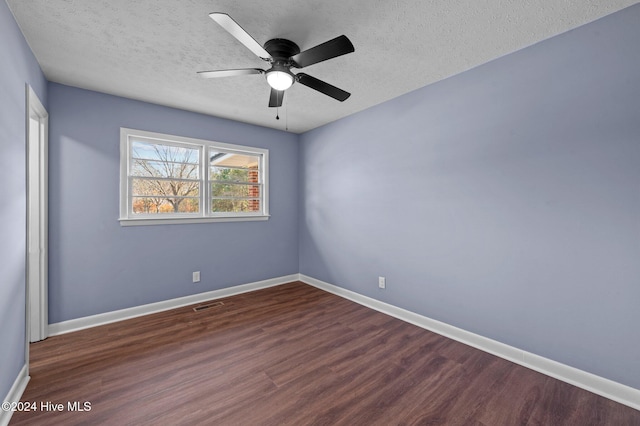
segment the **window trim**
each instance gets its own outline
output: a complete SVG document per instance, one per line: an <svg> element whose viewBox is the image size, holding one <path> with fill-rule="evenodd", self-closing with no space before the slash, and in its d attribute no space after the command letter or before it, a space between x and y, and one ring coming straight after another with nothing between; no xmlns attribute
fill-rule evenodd
<svg viewBox="0 0 640 426"><path fill-rule="evenodd" d="M262 221L269 219L269 194L268 181L269 153L268 149L197 139L121 127L120 132L120 216L118 220L122 226L181 224L217 222ZM200 153L200 168L199 172L200 190L200 213L196 215L192 214L172 214L170 218L165 215L158 217L148 215L133 217L129 212L132 195L130 193L130 177L128 173L131 159L129 155L131 139L137 137L143 139L151 139L168 145L181 146L190 145L194 148L198 148ZM213 148L227 152L262 156L260 173L262 208L260 212L230 213L209 213L211 198L209 194L209 167L207 159L208 148Z"/></svg>

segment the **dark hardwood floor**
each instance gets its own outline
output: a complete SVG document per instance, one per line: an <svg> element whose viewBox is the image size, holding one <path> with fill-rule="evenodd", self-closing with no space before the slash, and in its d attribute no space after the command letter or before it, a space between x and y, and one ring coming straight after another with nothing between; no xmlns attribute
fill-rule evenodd
<svg viewBox="0 0 640 426"><path fill-rule="evenodd" d="M21 400L38 403L38 412L15 412L11 425L94 424L133 425L281 425L640 425L640 412L544 375L298 282L222 299L223 305L196 312L188 307L58 336L31 345L31 380ZM69 412L67 403L90 401L90 411ZM63 412L41 411L41 403L64 404Z"/></svg>

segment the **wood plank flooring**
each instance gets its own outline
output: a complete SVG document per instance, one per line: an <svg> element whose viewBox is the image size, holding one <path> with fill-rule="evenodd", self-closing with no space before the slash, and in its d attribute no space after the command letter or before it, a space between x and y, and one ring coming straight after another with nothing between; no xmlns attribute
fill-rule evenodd
<svg viewBox="0 0 640 426"><path fill-rule="evenodd" d="M640 425L640 412L633 409L359 305L299 282L222 299L223 305L198 312L187 307L50 338L31 345L31 380L21 400L37 403L37 412L16 412L11 425L96 424L131 425L575 425ZM67 402L91 402L90 411L69 412ZM47 401L64 404L64 412L49 412L39 409Z"/></svg>

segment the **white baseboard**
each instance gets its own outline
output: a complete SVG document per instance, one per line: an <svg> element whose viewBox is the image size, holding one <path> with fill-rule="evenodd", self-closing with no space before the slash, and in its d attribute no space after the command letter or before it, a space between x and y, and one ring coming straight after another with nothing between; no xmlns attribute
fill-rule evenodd
<svg viewBox="0 0 640 426"><path fill-rule="evenodd" d="M380 301L299 273L299 280L305 283L334 294L415 325L518 364L599 395L640 411L640 390L619 383L514 347L453 326Z"/></svg>
<svg viewBox="0 0 640 426"><path fill-rule="evenodd" d="M28 366L25 364L19 373L14 382L6 397L3 402L19 402L28 383L31 377L28 374ZM8 425L13 414L13 411L6 411L2 408L0 411L0 426L6 426Z"/></svg>
<svg viewBox="0 0 640 426"><path fill-rule="evenodd" d="M182 297L168 300L94 315L51 324L49 326L49 336L53 336L120 321L141 316L164 311L211 300L228 297L239 294L266 288L283 284L298 280L299 274L290 275L226 288Z"/></svg>

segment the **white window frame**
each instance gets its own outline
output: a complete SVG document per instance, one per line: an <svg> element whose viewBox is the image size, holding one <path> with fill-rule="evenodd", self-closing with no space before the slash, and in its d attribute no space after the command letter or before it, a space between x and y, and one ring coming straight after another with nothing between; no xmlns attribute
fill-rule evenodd
<svg viewBox="0 0 640 426"><path fill-rule="evenodd" d="M269 151L265 149L198 139L125 128L120 128L120 215L119 219L121 226L176 224L240 221L255 221L268 220L269 216L268 189L268 177ZM137 140L147 141L199 150L200 160L199 178L200 182L200 212L196 214L163 213L162 215L147 215L133 214L131 208L131 193L129 172L131 160L130 152L132 141ZM228 212L210 213L209 164L207 160L209 148L229 153L236 153L261 157L261 164L259 168L261 187L261 210L257 212Z"/></svg>

